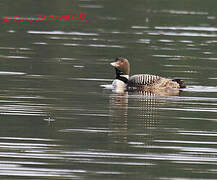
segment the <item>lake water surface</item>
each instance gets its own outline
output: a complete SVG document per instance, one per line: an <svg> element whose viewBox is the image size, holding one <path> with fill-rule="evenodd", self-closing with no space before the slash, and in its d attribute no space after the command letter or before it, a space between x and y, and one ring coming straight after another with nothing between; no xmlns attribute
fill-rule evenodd
<svg viewBox="0 0 217 180"><path fill-rule="evenodd" d="M56 1L28 0L15 1L0 1L1 26L0 31L0 146L0 179L9 180L26 179L77 179L100 180L105 179L130 180L135 179L158 180L212 180L217 179L217 31L217 1L185 0L148 0L122 1L70 0ZM111 84L114 77L114 70L109 64L118 56L126 57L131 62L131 74L150 73L172 78L180 78L184 80L188 87L179 94L171 96L160 94L156 95L145 93L128 93L118 94L99 86L105 84ZM86 20L70 21L14 22L14 16L26 17L41 14L46 16L71 14L86 12ZM4 22L4 17L11 17L11 22Z"/></svg>

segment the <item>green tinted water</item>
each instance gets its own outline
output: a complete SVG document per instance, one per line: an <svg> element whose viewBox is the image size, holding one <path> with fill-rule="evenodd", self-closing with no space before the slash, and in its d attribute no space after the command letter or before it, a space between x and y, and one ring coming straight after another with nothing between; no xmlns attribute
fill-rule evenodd
<svg viewBox="0 0 217 180"><path fill-rule="evenodd" d="M167 180L184 179L217 179L217 154L217 122L216 54L217 33L216 18L216 1L175 1L169 0L141 1L137 0L131 2L119 1L30 1L23 0L18 2L10 1L0 3L1 24L0 63L0 179L117 179L129 180L134 179L163 179ZM109 90L101 89L100 84L111 84L115 72L109 64L118 56L123 56L130 60L132 74L143 73L149 73L174 78L183 78L189 87L178 96L151 96L147 94L116 94ZM4 22L3 17L46 15L63 15L74 12L87 12L86 22L61 21L39 22Z"/></svg>

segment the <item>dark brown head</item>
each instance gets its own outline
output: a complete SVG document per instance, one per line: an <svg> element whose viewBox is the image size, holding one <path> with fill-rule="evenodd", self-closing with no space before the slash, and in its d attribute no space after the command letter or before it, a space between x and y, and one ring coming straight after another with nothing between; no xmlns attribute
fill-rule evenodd
<svg viewBox="0 0 217 180"><path fill-rule="evenodd" d="M121 57L117 57L119 58L116 58L115 62L111 63L110 64L115 67L116 71L116 76L119 75L129 75L130 71L130 65L127 59Z"/></svg>

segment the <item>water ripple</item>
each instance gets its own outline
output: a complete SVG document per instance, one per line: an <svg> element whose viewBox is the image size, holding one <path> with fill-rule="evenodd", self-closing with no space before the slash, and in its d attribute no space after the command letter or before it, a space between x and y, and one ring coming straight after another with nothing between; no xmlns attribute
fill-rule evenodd
<svg viewBox="0 0 217 180"><path fill-rule="evenodd" d="M174 36L189 37L217 37L217 34L209 33L211 34L206 33L202 33L186 32L172 32L160 31L156 31L154 32L152 31L147 33L150 35L161 35L170 36Z"/></svg>
<svg viewBox="0 0 217 180"><path fill-rule="evenodd" d="M80 32L72 32L56 31L38 31L31 30L27 31L27 33L32 34L39 34L54 35L72 35L87 36L98 36L98 34L96 33L90 33L86 32L88 33Z"/></svg>
<svg viewBox="0 0 217 180"><path fill-rule="evenodd" d="M192 26L188 26L184 27L183 25L183 27L179 26L156 26L155 29L164 30L178 30L193 31L201 31L216 32L217 30L217 28L213 27L208 27Z"/></svg>

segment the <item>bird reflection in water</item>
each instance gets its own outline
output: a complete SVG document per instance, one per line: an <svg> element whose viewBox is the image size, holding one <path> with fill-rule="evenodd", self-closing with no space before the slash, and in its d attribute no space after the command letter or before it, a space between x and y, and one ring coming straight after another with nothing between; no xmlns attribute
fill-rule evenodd
<svg viewBox="0 0 217 180"><path fill-rule="evenodd" d="M114 143L123 142L127 142L128 130L128 92L123 92L125 93L117 94L111 94L110 97L110 107L111 123L111 127L110 128L112 133L110 134L112 137Z"/></svg>
<svg viewBox="0 0 217 180"><path fill-rule="evenodd" d="M149 146L153 142L154 134L155 129L158 128L158 123L159 125L158 119L159 113L158 108L169 102L165 98L161 98L161 96L165 97L166 96L177 96L180 94L180 90L169 89L165 89L165 91L151 92L152 91L138 91L119 93L114 93L110 95L110 122L111 120L110 127L110 136L113 144L127 144L135 146Z"/></svg>

